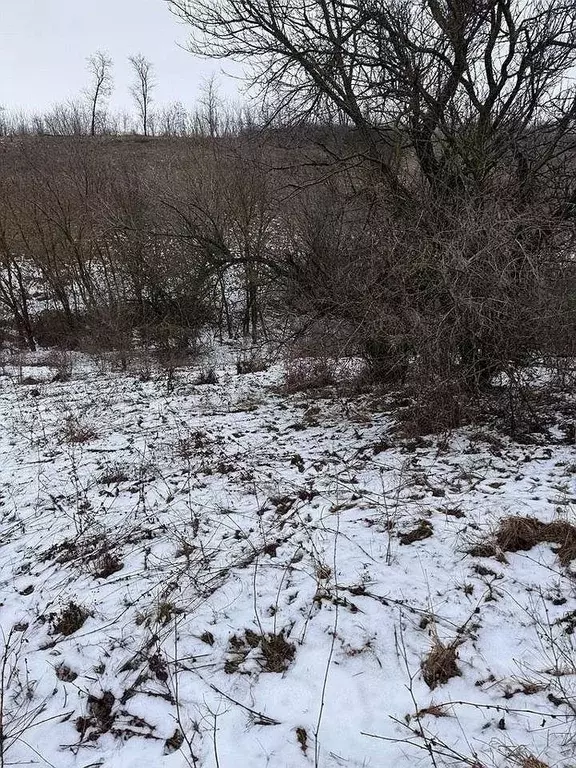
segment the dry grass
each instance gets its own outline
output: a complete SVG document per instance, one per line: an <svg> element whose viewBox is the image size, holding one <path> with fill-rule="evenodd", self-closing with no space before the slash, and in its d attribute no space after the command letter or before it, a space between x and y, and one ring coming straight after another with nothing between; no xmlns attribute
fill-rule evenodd
<svg viewBox="0 0 576 768"><path fill-rule="evenodd" d="M430 716L438 718L446 717L450 716L448 714L442 705L437 705L433 704L428 707L418 710L417 715L419 718L425 716Z"/></svg>
<svg viewBox="0 0 576 768"><path fill-rule="evenodd" d="M80 423L77 418L71 416L67 418L61 432L64 441L71 444L82 444L98 438L98 433L92 426Z"/></svg>
<svg viewBox="0 0 576 768"><path fill-rule="evenodd" d="M544 762L529 752L523 747L519 747L510 750L507 754L507 764L519 768L550 768L548 764Z"/></svg>
<svg viewBox="0 0 576 768"><path fill-rule="evenodd" d="M301 751L305 754L307 753L308 745L308 738L306 729L302 727L296 727L296 735Z"/></svg>
<svg viewBox="0 0 576 768"><path fill-rule="evenodd" d="M110 731L114 723L115 717L113 710L116 699L110 691L104 691L100 697L89 695L87 702L87 716L77 718L76 723L76 729L81 735L82 740L94 741L101 735Z"/></svg>
<svg viewBox="0 0 576 768"><path fill-rule="evenodd" d="M490 542L478 542L480 543L474 544L467 549L466 553L474 557L497 557L499 553L496 546Z"/></svg>
<svg viewBox="0 0 576 768"><path fill-rule="evenodd" d="M69 636L73 634L82 627L89 615L88 611L71 600L68 605L64 607L59 615L52 617L52 624L54 632L65 636Z"/></svg>
<svg viewBox="0 0 576 768"><path fill-rule="evenodd" d="M102 555L95 560L92 566L92 571L95 578L106 578L123 569L123 563L117 555L104 551Z"/></svg>
<svg viewBox="0 0 576 768"><path fill-rule="evenodd" d="M171 754L177 751L181 748L184 743L184 737L180 729L176 728L172 736L165 741L165 750L166 754Z"/></svg>
<svg viewBox="0 0 576 768"><path fill-rule="evenodd" d="M398 424L400 433L403 437L412 438L436 433L457 428L466 421L466 398L457 388L442 385L432 386L423 386L415 388L413 392L414 396L409 405L401 408L398 412Z"/></svg>
<svg viewBox="0 0 576 768"><path fill-rule="evenodd" d="M568 566L572 560L576 559L576 526L564 521L556 521L549 523L544 523L532 517L507 517L501 521L495 537L498 545L503 551L526 551L541 543L552 543L557 545L555 551L562 565Z"/></svg>
<svg viewBox="0 0 576 768"><path fill-rule="evenodd" d="M270 633L262 636L261 643L261 650L264 658L263 663L263 667L266 671L280 673L286 670L295 656L295 645L286 640L283 633L274 634Z"/></svg>
<svg viewBox="0 0 576 768"><path fill-rule="evenodd" d="M521 768L549 768L548 764L545 763L534 756L530 755L524 758L520 764Z"/></svg>
<svg viewBox="0 0 576 768"><path fill-rule="evenodd" d="M287 640L282 632L277 634L271 633L261 634L247 628L242 638L235 635L229 641L231 656L224 665L224 671L229 674L237 672L251 650L259 649L259 663L263 671L278 673L286 671L295 656L296 646Z"/></svg>
<svg viewBox="0 0 576 768"><path fill-rule="evenodd" d="M433 690L439 685L447 683L450 679L462 675L457 664L458 655L457 650L459 642L454 642L448 645L444 645L437 637L429 654L422 662L421 667L424 680L430 689Z"/></svg>

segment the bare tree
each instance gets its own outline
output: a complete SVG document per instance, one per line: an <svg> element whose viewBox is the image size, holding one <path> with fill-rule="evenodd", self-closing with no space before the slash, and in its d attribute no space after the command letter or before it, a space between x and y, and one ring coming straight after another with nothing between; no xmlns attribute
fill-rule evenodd
<svg viewBox="0 0 576 768"><path fill-rule="evenodd" d="M185 107L179 102L173 102L162 109L158 117L158 132L164 136L186 136L188 132L188 123L189 119Z"/></svg>
<svg viewBox="0 0 576 768"><path fill-rule="evenodd" d="M98 51L88 58L88 70L91 76L91 81L90 85L86 90L86 96L89 104L91 117L90 124L90 135L95 137L98 118L104 113L103 105L111 93L113 85L112 72L112 59L102 51Z"/></svg>
<svg viewBox="0 0 576 768"><path fill-rule="evenodd" d="M34 120L36 131L39 135L43 133L52 135L73 136L80 136L88 134L89 118L83 102L79 100L70 100L68 102L54 105L48 112L43 115L35 115Z"/></svg>
<svg viewBox="0 0 576 768"><path fill-rule="evenodd" d="M173 11L192 26L191 51L212 58L230 57L247 63L251 79L275 115L318 125L327 123L351 129L335 154L355 168L354 200L358 224L343 218L349 233L331 255L325 242L319 263L338 257L338 270L327 276L342 275L340 300L324 295L318 311L347 313L353 327L362 329L364 347L385 369L405 372L402 360L425 361L441 376L449 365L473 385L490 381L494 372L535 356L539 351L532 297L548 295L551 317L561 317L551 291L559 272L573 272L572 253L576 237L571 221L576 209L576 186L573 174L576 120L576 5L559 0L271 0L167 0ZM368 291L363 278L369 273L374 288ZM367 244L361 249L358 228ZM361 223L369 215L370 228Z"/></svg>
<svg viewBox="0 0 576 768"><path fill-rule="evenodd" d="M555 130L565 134L576 118L576 92L568 77L576 61L576 6L559 0L329 0L222 0L168 0L171 9L193 27L190 49L196 53L215 58L231 57L249 62L252 80L286 112L319 116L340 113L361 132L374 150L390 141L390 127L402 127L414 149L420 169L431 184L443 184L454 175L449 169L455 157L464 165L462 176L471 171L477 179L488 174L493 164L528 127L553 121ZM381 154L375 151L385 173L396 175Z"/></svg>
<svg viewBox="0 0 576 768"><path fill-rule="evenodd" d="M150 108L152 101L152 91L155 86L155 80L153 70L153 65L141 53L134 56L129 57L135 76L135 82L131 88L131 92L135 100L139 113L141 119L144 136L148 136L150 127Z"/></svg>
<svg viewBox="0 0 576 768"><path fill-rule="evenodd" d="M198 115L201 126L202 132L212 138L216 138L219 134L221 129L221 115L220 115L222 104L219 93L219 86L216 78L213 74L203 82L201 87L199 100L200 110Z"/></svg>

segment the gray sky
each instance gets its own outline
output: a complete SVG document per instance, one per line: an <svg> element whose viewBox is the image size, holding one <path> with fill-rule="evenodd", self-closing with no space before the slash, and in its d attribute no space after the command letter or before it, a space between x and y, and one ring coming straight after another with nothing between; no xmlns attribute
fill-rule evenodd
<svg viewBox="0 0 576 768"><path fill-rule="evenodd" d="M112 109L133 109L129 89L132 74L126 57L140 52L154 64L157 83L154 97L158 105L178 100L187 106L193 105L201 81L213 72L220 75L222 63L198 59L179 48L186 43L187 27L174 17L163 0L0 0L0 104L10 110L19 109L41 112L53 104L80 96L89 79L85 58L99 49L106 51L114 61L115 88L111 104ZM238 87L235 81L219 76L223 95L235 95ZM226 70L233 70L233 65L226 65Z"/></svg>

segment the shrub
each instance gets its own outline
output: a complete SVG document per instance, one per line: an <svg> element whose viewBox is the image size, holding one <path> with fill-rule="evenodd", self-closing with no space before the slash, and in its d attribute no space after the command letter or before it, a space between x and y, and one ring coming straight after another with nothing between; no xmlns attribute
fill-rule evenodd
<svg viewBox="0 0 576 768"><path fill-rule="evenodd" d="M216 372L214 368L210 367L211 368L202 369L199 374L195 384L199 385L212 385L218 383L218 377Z"/></svg>
<svg viewBox="0 0 576 768"><path fill-rule="evenodd" d="M315 389L320 389L336 384L335 362L322 358L293 359L287 364L283 387L283 391L288 394L292 394L297 392Z"/></svg>

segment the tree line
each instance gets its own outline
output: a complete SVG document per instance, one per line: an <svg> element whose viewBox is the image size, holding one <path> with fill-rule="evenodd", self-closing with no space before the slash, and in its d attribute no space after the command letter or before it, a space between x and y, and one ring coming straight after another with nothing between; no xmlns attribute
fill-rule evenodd
<svg viewBox="0 0 576 768"><path fill-rule="evenodd" d="M155 97L157 82L154 64L141 53L129 57L133 77L130 89L134 111L113 112L110 108L110 99L114 88L113 61L104 51L97 51L87 58L87 84L80 96L54 105L42 113L12 110L7 106L0 106L0 137L33 136L97 136L132 135L175 137L229 135L254 128L262 119L260 112L247 104L225 104L219 93L219 84L215 75L201 81L195 105L188 107L178 100L168 104L157 104Z"/></svg>
<svg viewBox="0 0 576 768"><path fill-rule="evenodd" d="M576 226L575 121L576 8L555 0L345 0L222 0L175 0L168 4L192 27L191 49L204 55L248 60L259 98L258 119L241 120L222 109L213 90L205 94L202 130L181 139L166 131L152 141L95 140L100 101L108 91L106 58L95 57L87 134L48 150L49 139L4 143L1 243L3 266L0 299L25 342L33 346L49 326L32 312L34 287L40 284L62 329L76 338L155 339L155 343L187 343L208 323L221 335L307 340L309 351L363 356L372 380L389 387L413 385L415 394L449 425L459 423L465 402L501 382L519 391L526 371L538 364L565 370L574 356L576 317ZM142 125L151 109L139 76L136 94Z"/></svg>

